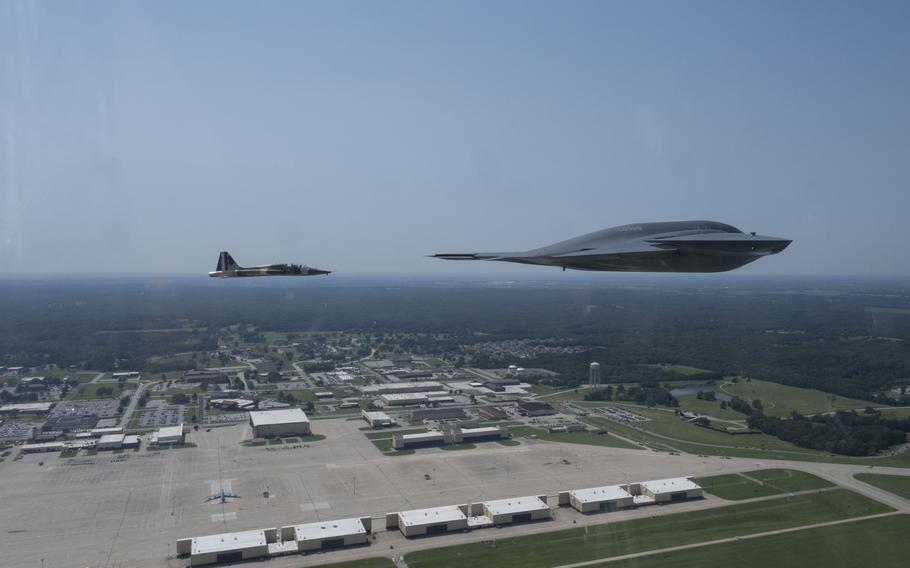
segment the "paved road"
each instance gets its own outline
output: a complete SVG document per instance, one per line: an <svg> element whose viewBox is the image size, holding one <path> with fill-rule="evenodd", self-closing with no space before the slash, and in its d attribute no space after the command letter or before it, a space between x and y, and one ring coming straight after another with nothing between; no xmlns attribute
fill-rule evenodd
<svg viewBox="0 0 910 568"><path fill-rule="evenodd" d="M129 404L122 414L120 420L119 426L125 429L129 423L133 413L144 390L148 385L143 383L140 383L131 398Z"/></svg>

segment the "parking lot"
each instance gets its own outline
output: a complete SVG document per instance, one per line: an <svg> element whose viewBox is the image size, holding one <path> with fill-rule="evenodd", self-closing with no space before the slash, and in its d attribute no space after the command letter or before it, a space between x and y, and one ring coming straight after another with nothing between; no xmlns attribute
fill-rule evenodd
<svg viewBox="0 0 910 568"><path fill-rule="evenodd" d="M167 426L173 426L185 422L185 418L186 410L185 406L182 405L175 408L152 410L148 410L141 413L139 417L139 426L143 428Z"/></svg>

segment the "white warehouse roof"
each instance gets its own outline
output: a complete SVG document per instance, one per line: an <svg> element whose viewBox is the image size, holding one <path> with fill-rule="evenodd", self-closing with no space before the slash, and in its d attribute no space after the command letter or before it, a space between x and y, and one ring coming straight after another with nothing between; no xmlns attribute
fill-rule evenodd
<svg viewBox="0 0 910 568"><path fill-rule="evenodd" d="M176 426L159 427L158 432L158 439L164 438L181 437L183 434L183 424L180 424Z"/></svg>
<svg viewBox="0 0 910 568"><path fill-rule="evenodd" d="M251 411L249 414L252 424L255 427L266 425L276 425L297 423L309 421L305 413L299 408L290 408L285 409L262 411Z"/></svg>
<svg viewBox="0 0 910 568"><path fill-rule="evenodd" d="M620 499L630 498L633 496L625 490L621 485L614 485L608 486L580 489L571 491L569 493L579 501L584 503L593 502L609 501Z"/></svg>
<svg viewBox="0 0 910 568"><path fill-rule="evenodd" d="M640 483L641 486L654 494L693 490L702 488L693 482L688 478L670 478L668 479L649 481L644 481Z"/></svg>
<svg viewBox="0 0 910 568"><path fill-rule="evenodd" d="M540 510L549 509L549 506L537 496L527 496L489 501L483 503L491 515L512 514L517 514Z"/></svg>
<svg viewBox="0 0 910 568"><path fill-rule="evenodd" d="M264 530L252 530L233 533L226 533L192 538L192 554L197 555L202 554L224 552L247 548L267 545L266 538Z"/></svg>
<svg viewBox="0 0 910 568"><path fill-rule="evenodd" d="M431 432L408 434L401 435L402 440L407 442L430 441L436 440L440 440L444 438L444 434L440 432L436 431L431 431Z"/></svg>
<svg viewBox="0 0 910 568"><path fill-rule="evenodd" d="M328 539L337 538L357 534L365 534L366 530L362 522L359 518L346 519L297 525L294 528L297 541Z"/></svg>
<svg viewBox="0 0 910 568"><path fill-rule="evenodd" d="M403 522L405 526L415 526L462 520L467 518L458 506L445 506L433 508L404 511L399 513L399 519Z"/></svg>

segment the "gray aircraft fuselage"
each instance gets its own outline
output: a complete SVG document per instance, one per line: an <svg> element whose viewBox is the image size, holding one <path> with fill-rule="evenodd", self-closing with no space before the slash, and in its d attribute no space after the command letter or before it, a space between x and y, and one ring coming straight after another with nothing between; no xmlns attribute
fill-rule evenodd
<svg viewBox="0 0 910 568"><path fill-rule="evenodd" d="M239 267L228 252L224 251L219 254L219 260L215 271L209 272L209 276L221 278L273 276L304 276L325 275L331 272L297 264L276 264L251 267Z"/></svg>
<svg viewBox="0 0 910 568"><path fill-rule="evenodd" d="M489 260L559 267L565 269L600 271L652 272L689 272L702 273L730 271L763 257L782 252L792 240L744 233L731 225L712 221L673 221L664 222L629 224L597 231L540 248L521 252L436 254L431 257L449 260Z"/></svg>

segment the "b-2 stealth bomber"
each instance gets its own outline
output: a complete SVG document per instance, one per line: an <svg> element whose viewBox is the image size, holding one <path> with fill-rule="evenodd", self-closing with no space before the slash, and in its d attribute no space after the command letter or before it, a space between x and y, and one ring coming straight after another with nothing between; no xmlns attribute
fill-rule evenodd
<svg viewBox="0 0 910 568"><path fill-rule="evenodd" d="M297 264L280 264L264 265L244 268L239 266L227 251L222 251L219 256L217 267L215 271L209 272L209 276L222 278L239 277L278 276L304 276L325 275L331 272Z"/></svg>
<svg viewBox="0 0 910 568"><path fill-rule="evenodd" d="M729 271L764 257L783 251L792 241L787 239L744 233L731 225L712 221L673 221L624 225L594 232L554 244L523 252L495 252L436 254L430 256L447 260L484 260L559 267L563 269L598 271L650 272L681 272L704 273Z"/></svg>

